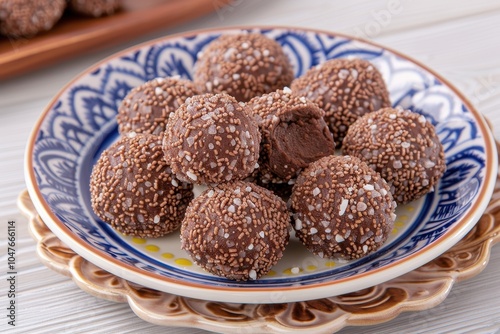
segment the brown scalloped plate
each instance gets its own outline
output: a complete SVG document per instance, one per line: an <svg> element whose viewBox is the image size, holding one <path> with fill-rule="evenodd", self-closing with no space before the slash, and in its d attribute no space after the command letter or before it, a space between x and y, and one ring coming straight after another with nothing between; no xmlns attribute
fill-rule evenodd
<svg viewBox="0 0 500 334"><path fill-rule="evenodd" d="M0 80L20 74L78 55L94 50L124 42L161 28L166 28L201 16L222 9L230 0L124 0L121 10L113 15L99 18L93 18L75 15L67 12L59 22L49 31L29 39L25 38L14 39L0 36Z"/></svg>
<svg viewBox="0 0 500 334"><path fill-rule="evenodd" d="M97 297L117 302L127 302L135 313L144 320L158 325L201 328L224 333L231 333L244 328L246 332L260 332L278 333L289 332L330 333L350 325L367 326L391 320L403 311L416 311L432 308L445 300L453 285L457 282L468 279L480 273L487 266L492 246L500 241L500 175L498 175L494 193L486 210L478 222L466 236L447 252L424 265L408 273L370 288L339 296L310 301L274 304L244 304L215 302L183 297L147 288L130 282L107 272L81 257L69 248L48 229L36 211L26 190L19 195L18 204L21 210L29 219L32 235L38 241L37 252L42 262L48 267L71 278L83 290Z"/></svg>

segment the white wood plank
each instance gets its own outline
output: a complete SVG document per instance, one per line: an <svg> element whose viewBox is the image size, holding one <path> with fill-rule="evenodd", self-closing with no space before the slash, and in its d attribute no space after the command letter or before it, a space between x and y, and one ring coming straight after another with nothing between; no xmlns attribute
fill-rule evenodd
<svg viewBox="0 0 500 334"><path fill-rule="evenodd" d="M36 258L34 242L28 234L25 220L18 212L15 202L18 192L24 188L23 170L24 148L30 130L42 109L67 81L95 62L123 48L164 34L208 27L260 24L275 25L293 25L356 34L360 30L376 41L410 55L436 70L456 85L494 124L496 137L500 138L500 45L500 2L483 0L479 1L429 0L417 1L401 0L402 11L392 15L388 24L375 14L388 10L387 0L349 2L324 0L293 0L261 1L243 0L226 10L187 24L138 39L117 47L72 60L16 79L0 82L0 190L0 226L10 218L17 221L19 249L19 326L7 333L167 333L171 334L208 333L198 329L160 327L145 322L133 314L128 305L109 302L95 298L78 289L72 281L44 267ZM456 285L442 304L431 310L403 314L388 323L375 326L346 328L340 333L494 333L500 329L500 289L496 286L500 275L500 245L495 247L488 267L479 276ZM370 35L364 29L376 23L380 26L380 32ZM6 249L5 235L0 230L0 249ZM0 307L5 304L6 297L2 291L0 295ZM0 321L0 332L6 332L6 323ZM0 254L0 267L6 260ZM0 270L0 279L4 280L4 272Z"/></svg>

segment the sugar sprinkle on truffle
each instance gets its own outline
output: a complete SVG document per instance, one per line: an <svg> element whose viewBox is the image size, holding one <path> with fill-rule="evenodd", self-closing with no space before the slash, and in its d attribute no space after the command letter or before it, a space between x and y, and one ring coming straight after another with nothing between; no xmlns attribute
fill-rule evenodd
<svg viewBox="0 0 500 334"><path fill-rule="evenodd" d="M359 117L369 112L375 111L381 108L390 106L389 94L381 73L368 61L361 59L342 59L332 59L310 69L303 75L293 81L291 87L294 93L305 97L315 103L326 112L325 119L333 135L335 142L340 146L349 126Z"/></svg>
<svg viewBox="0 0 500 334"><path fill-rule="evenodd" d="M5 1L0 1L0 34L15 38L24 37L32 37L41 32L49 30L59 21L66 7L66 0L25 0Z"/></svg>
<svg viewBox="0 0 500 334"><path fill-rule="evenodd" d="M194 68L194 81L200 92L215 93L227 93L240 101L246 102L252 98L288 86L294 78L293 70L289 60L279 44L275 41L261 34L251 33L247 34L231 34L223 35L208 45L199 56Z"/></svg>
<svg viewBox="0 0 500 334"><path fill-rule="evenodd" d="M289 214L285 203L270 191L252 183L241 181L237 181L218 185L212 189L207 190L194 200L188 208L181 229L181 238L182 248L188 252L194 261L208 272L234 280L255 280L266 274L277 262L282 256L289 239Z"/></svg>
<svg viewBox="0 0 500 334"><path fill-rule="evenodd" d="M358 157L379 172L391 187L390 189L396 201L401 204L415 200L430 192L444 173L446 167L443 147L435 131L434 126L421 115L412 111L399 108L385 108L376 112L367 114L360 118L350 127L343 144L343 153Z"/></svg>
<svg viewBox="0 0 500 334"><path fill-rule="evenodd" d="M165 158L169 163L176 176L183 181L199 184L212 184L247 178L252 173L258 160L259 154L260 133L256 122L245 105L241 105L232 97L226 94L204 94L188 98L185 103L178 108L168 121L163 143Z"/></svg>
<svg viewBox="0 0 500 334"><path fill-rule="evenodd" d="M158 78L148 81L143 84L132 89L123 100L119 107L119 111L117 115L117 120L119 127L119 132L122 134L133 131L139 133L147 133L157 135L163 135L170 114L174 112L189 97L196 95L197 93L192 82L188 80L177 77L168 77L164 78Z"/></svg>
<svg viewBox="0 0 500 334"><path fill-rule="evenodd" d="M254 98L247 103L257 117L262 136L259 164L258 178L264 183L285 183L295 178L302 168L306 167L312 162L320 158L334 153L335 145L331 134L323 118L324 112L315 104L302 97L296 95L286 88Z"/></svg>
<svg viewBox="0 0 500 334"><path fill-rule="evenodd" d="M328 156L310 164L299 176L293 190L291 198L291 208L295 225L296 235L311 252L325 258L358 259L380 248L387 238L394 225L396 203L388 191L389 186L381 176L356 157L344 156Z"/></svg>
<svg viewBox="0 0 500 334"><path fill-rule="evenodd" d="M75 12L84 15L95 17L99 17L107 15L111 15L115 13L119 9L122 4L123 0L69 0L69 7Z"/></svg>
<svg viewBox="0 0 500 334"><path fill-rule="evenodd" d="M92 208L99 218L108 223L123 234L141 237L160 237L175 230L180 226L189 201L193 198L192 185L176 181L163 157L161 138L150 135L137 134L129 136L123 136L102 153L98 161L93 168L90 181L90 188Z"/></svg>

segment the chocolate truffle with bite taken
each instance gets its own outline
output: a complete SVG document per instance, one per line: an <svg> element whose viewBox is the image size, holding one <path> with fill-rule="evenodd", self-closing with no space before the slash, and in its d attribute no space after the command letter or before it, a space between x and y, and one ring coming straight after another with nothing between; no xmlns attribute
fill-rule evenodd
<svg viewBox="0 0 500 334"><path fill-rule="evenodd" d="M226 94L221 94L211 94L197 95L186 100L169 119L164 137L163 146L166 160L170 165L175 175L181 180L197 184L213 184L247 178L257 166L259 154L260 133L256 122L247 106L239 103L232 97Z"/></svg>
<svg viewBox="0 0 500 334"><path fill-rule="evenodd" d="M257 117L262 137L259 164L259 178L261 182L285 183L295 178L302 168L306 167L312 162L334 153L335 145L331 134L323 118L324 112L315 104L303 97L293 94L289 88L258 96L249 101L248 105Z"/></svg>
<svg viewBox="0 0 500 334"><path fill-rule="evenodd" d="M444 150L432 124L421 114L400 108L385 108L376 112L365 115L357 120L349 129L343 143L343 153L356 156L380 173L389 184L395 200L400 204L408 203L421 197L434 189L434 187L443 174L446 168Z"/></svg>
<svg viewBox="0 0 500 334"><path fill-rule="evenodd" d="M245 102L256 96L289 86L294 77L293 69L285 53L277 42L261 34L252 33L242 34L232 35L222 35L203 49L195 65L194 74L194 81L200 92L215 93L227 93L240 101Z"/></svg>
<svg viewBox="0 0 500 334"><path fill-rule="evenodd" d="M302 76L294 80L291 87L295 94L308 98L325 111L325 119L333 135L335 141L339 147L349 127L359 117L369 112L375 111L383 107L390 107L391 105L387 88L380 72L368 61L361 59L331 59L310 69Z"/></svg>
<svg viewBox="0 0 500 334"><path fill-rule="evenodd" d="M98 217L123 234L141 237L159 237L174 231L180 226L188 204L193 197L192 185L181 182L174 177L169 167L163 158L161 138L151 135L132 133L122 137L102 153L94 167L91 175L90 184L91 203L94 211Z"/></svg>
<svg viewBox="0 0 500 334"><path fill-rule="evenodd" d="M218 185L211 189L206 190L189 205L181 229L181 238L182 248L187 251L195 262L210 273L237 281L255 280L266 274L277 262L283 255L284 250L289 240L289 214L285 203L270 191L250 182L236 181Z"/></svg>
<svg viewBox="0 0 500 334"><path fill-rule="evenodd" d="M119 127L119 132L122 134L133 131L139 133L147 133L155 135L163 135L170 114L174 112L187 98L197 94L194 84L190 81L179 77L167 77L163 78L158 78L148 81L141 85L132 89L123 100L120 106L117 116L117 120Z"/></svg>
<svg viewBox="0 0 500 334"><path fill-rule="evenodd" d="M387 183L380 175L356 157L331 155L312 163L301 172L293 188L291 199L291 209L293 216L296 235L311 252L325 258L356 259L363 257L379 249L386 240L394 225L396 203L394 202Z"/></svg>
<svg viewBox="0 0 500 334"><path fill-rule="evenodd" d="M41 32L49 30L59 21L66 7L66 0L0 0L0 33L6 36L15 38L26 37L32 37Z"/></svg>

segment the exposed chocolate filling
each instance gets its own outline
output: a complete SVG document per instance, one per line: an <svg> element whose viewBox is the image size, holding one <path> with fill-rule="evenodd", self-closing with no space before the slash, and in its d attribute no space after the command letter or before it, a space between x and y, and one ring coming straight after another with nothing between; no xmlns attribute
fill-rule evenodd
<svg viewBox="0 0 500 334"><path fill-rule="evenodd" d="M280 173L282 169L280 166L289 165L291 168L296 169L307 167L310 163L330 154L333 152L333 143L330 132L324 125L324 120L306 116L310 113L305 108L295 110L293 114L282 115L288 118L276 126L272 132L271 138L271 148L269 158L269 164L273 172L280 177L286 177L286 174Z"/></svg>

